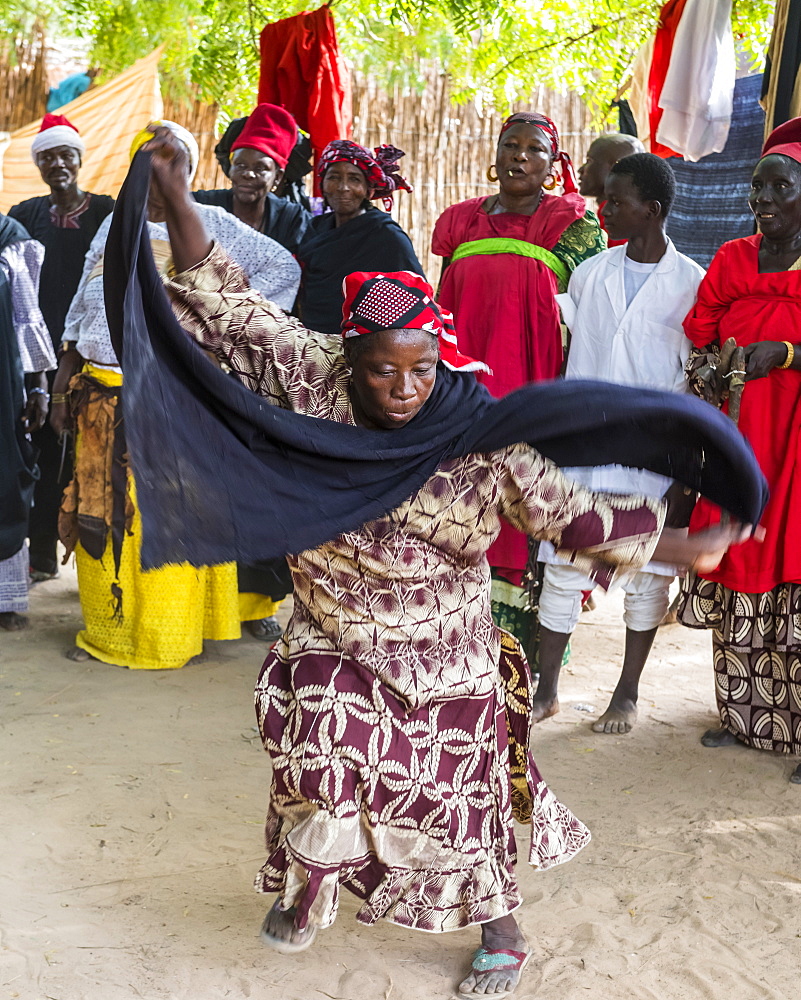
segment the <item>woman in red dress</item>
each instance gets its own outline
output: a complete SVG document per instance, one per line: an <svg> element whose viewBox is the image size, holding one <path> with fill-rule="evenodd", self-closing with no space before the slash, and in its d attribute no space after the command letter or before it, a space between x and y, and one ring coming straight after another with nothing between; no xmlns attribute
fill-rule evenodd
<svg viewBox="0 0 801 1000"><path fill-rule="evenodd" d="M487 170L488 179L499 182L499 193L462 202L447 208L435 224L431 251L444 258L438 301L454 314L456 326L471 355L487 363L493 374L477 376L498 398L526 383L556 378L562 366L563 350L559 313L554 296L566 289L569 276L580 262L606 248L606 241L597 219L577 192L575 174L569 156L561 150L554 121L538 113L520 112L508 117L501 128L494 165ZM488 554L493 573L493 609L497 624L513 632L532 655L534 616L527 610L528 598L521 586L528 559L528 538L506 525ZM564 195L549 194L561 182Z"/></svg>
<svg viewBox="0 0 801 1000"><path fill-rule="evenodd" d="M713 629L715 683L721 728L705 732L701 742L709 748L744 743L750 747L801 755L801 411L801 131L801 117L780 126L769 136L753 175L749 201L761 233L726 243L717 253L699 289L698 302L685 321L685 332L705 358L732 336L745 349L746 373L738 426L753 447L772 492L762 523L766 533L764 541L752 540L726 554L716 570L693 578L686 584L679 619L691 627ZM707 525L718 518L717 509L703 501L695 511L691 531ZM797 766L790 780L801 784L801 765Z"/></svg>

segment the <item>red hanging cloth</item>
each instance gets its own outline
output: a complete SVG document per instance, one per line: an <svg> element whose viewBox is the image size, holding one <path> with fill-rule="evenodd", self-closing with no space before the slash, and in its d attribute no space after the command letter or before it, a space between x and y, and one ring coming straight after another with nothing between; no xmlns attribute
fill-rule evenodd
<svg viewBox="0 0 801 1000"><path fill-rule="evenodd" d="M669 66L675 37L687 0L668 0L661 9L660 16L655 38L648 85L650 104L650 152L664 158L680 155L668 147L656 141L657 130L664 110L659 107L659 101Z"/></svg>
<svg viewBox="0 0 801 1000"><path fill-rule="evenodd" d="M260 35L260 71L258 101L280 105L292 114L300 127L309 133L316 163L324 147L333 139L351 137L352 126L350 74L339 52L333 17L328 5L311 12L304 12L266 25Z"/></svg>

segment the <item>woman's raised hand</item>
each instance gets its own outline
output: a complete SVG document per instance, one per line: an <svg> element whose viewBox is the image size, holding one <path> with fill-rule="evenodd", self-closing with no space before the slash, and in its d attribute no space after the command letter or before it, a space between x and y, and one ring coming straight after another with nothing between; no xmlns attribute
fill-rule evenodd
<svg viewBox="0 0 801 1000"><path fill-rule="evenodd" d="M688 541L696 547L697 552L689 567L699 573L711 572L718 566L729 547L745 542L753 535L758 542L765 538L765 529L760 527L754 530L752 525L745 525L735 522L721 523L692 535L688 536Z"/></svg>
<svg viewBox="0 0 801 1000"><path fill-rule="evenodd" d="M155 185L164 200L165 204L169 204L170 199L177 196L185 198L188 187L187 181L189 173L189 155L184 145L166 126L157 126L154 130L154 137L142 146L142 150L152 153L151 164L151 184Z"/></svg>
<svg viewBox="0 0 801 1000"><path fill-rule="evenodd" d="M652 557L656 560L695 570L700 573L710 572L718 566L729 547L745 542L752 537L757 541L762 541L765 536L764 528L735 522L721 523L689 535L686 529L664 527Z"/></svg>

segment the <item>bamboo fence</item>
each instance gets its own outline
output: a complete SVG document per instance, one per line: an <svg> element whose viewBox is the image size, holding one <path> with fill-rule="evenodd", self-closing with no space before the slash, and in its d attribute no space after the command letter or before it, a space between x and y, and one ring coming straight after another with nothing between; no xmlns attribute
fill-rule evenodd
<svg viewBox="0 0 801 1000"><path fill-rule="evenodd" d="M460 201L497 192L498 185L487 180L486 171L494 162L497 139L505 115L490 107L482 111L473 103L456 105L452 100L447 76L432 69L424 70L422 91L386 90L364 75L353 74L353 135L355 140L370 148L388 141L406 152L399 169L415 189L413 193L400 192L396 197L392 214L409 235L426 272L436 285L442 261L430 254L431 234L436 220L446 207ZM535 90L529 100L515 105L512 110L538 110L552 118L559 128L562 145L570 154L578 167L589 144L597 134L590 129L590 114L576 94L560 95L541 87Z"/></svg>
<svg viewBox="0 0 801 1000"><path fill-rule="evenodd" d="M486 170L494 160L495 145L504 115L493 109L479 110L475 103L456 105L452 100L447 76L432 69L426 69L423 90L383 89L375 80L355 72L353 80L353 138L371 148L388 141L406 151L400 169L415 188L414 193L399 192L392 213L411 238L423 266L435 284L441 261L430 253L431 234L437 218L449 204L497 191L497 185L487 181ZM591 130L589 112L576 94L560 95L539 87L528 102L515 105L514 110L539 109L557 122L563 144L578 165L596 133ZM226 187L228 183L214 158L216 106L198 102L178 104L164 99L164 117L184 124L196 136L200 147L200 161L194 184L195 189Z"/></svg>
<svg viewBox="0 0 801 1000"><path fill-rule="evenodd" d="M199 146L199 162L193 183L194 189L211 189L228 186L228 182L219 167L214 154L214 148L217 142L216 127L218 108L216 104L206 104L196 99L192 102L178 101L165 97L163 101L163 115L165 119L177 122L194 134Z"/></svg>
<svg viewBox="0 0 801 1000"><path fill-rule="evenodd" d="M439 259L430 254L431 233L436 219L449 204L497 191L497 185L487 181L486 170L494 160L495 144L504 115L492 108L480 109L476 103L454 104L447 76L431 66L420 68L420 89L386 88L360 72L353 73L353 139L370 148L388 141L406 151L399 168L415 189L413 193L399 192L392 214L409 235L425 269L435 284L440 268ZM45 57L46 41L41 25L37 25L29 41L9 39L0 44L0 130L12 131L44 115L47 92ZM199 190L229 185L214 157L218 107L198 101L164 99L164 117L181 123L196 135L201 153L193 186ZM539 86L528 101L517 104L513 109L538 109L554 119L560 130L562 144L578 165L596 133L591 130L589 112L576 94L557 94Z"/></svg>
<svg viewBox="0 0 801 1000"><path fill-rule="evenodd" d="M45 60L46 52L46 39L43 26L37 21L28 39L9 37L0 40L0 132L10 132L44 115L46 108L48 89Z"/></svg>

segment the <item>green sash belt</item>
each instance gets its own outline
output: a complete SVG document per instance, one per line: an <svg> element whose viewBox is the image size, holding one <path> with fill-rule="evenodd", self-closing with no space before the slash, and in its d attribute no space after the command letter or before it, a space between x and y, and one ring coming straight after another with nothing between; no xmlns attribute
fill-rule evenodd
<svg viewBox="0 0 801 1000"><path fill-rule="evenodd" d="M521 240L510 238L493 237L466 242L459 245L452 254L451 261L477 255L491 255L507 253L511 253L541 261L555 274L560 287L566 287L570 276L570 272L567 266L553 253L540 246Z"/></svg>

